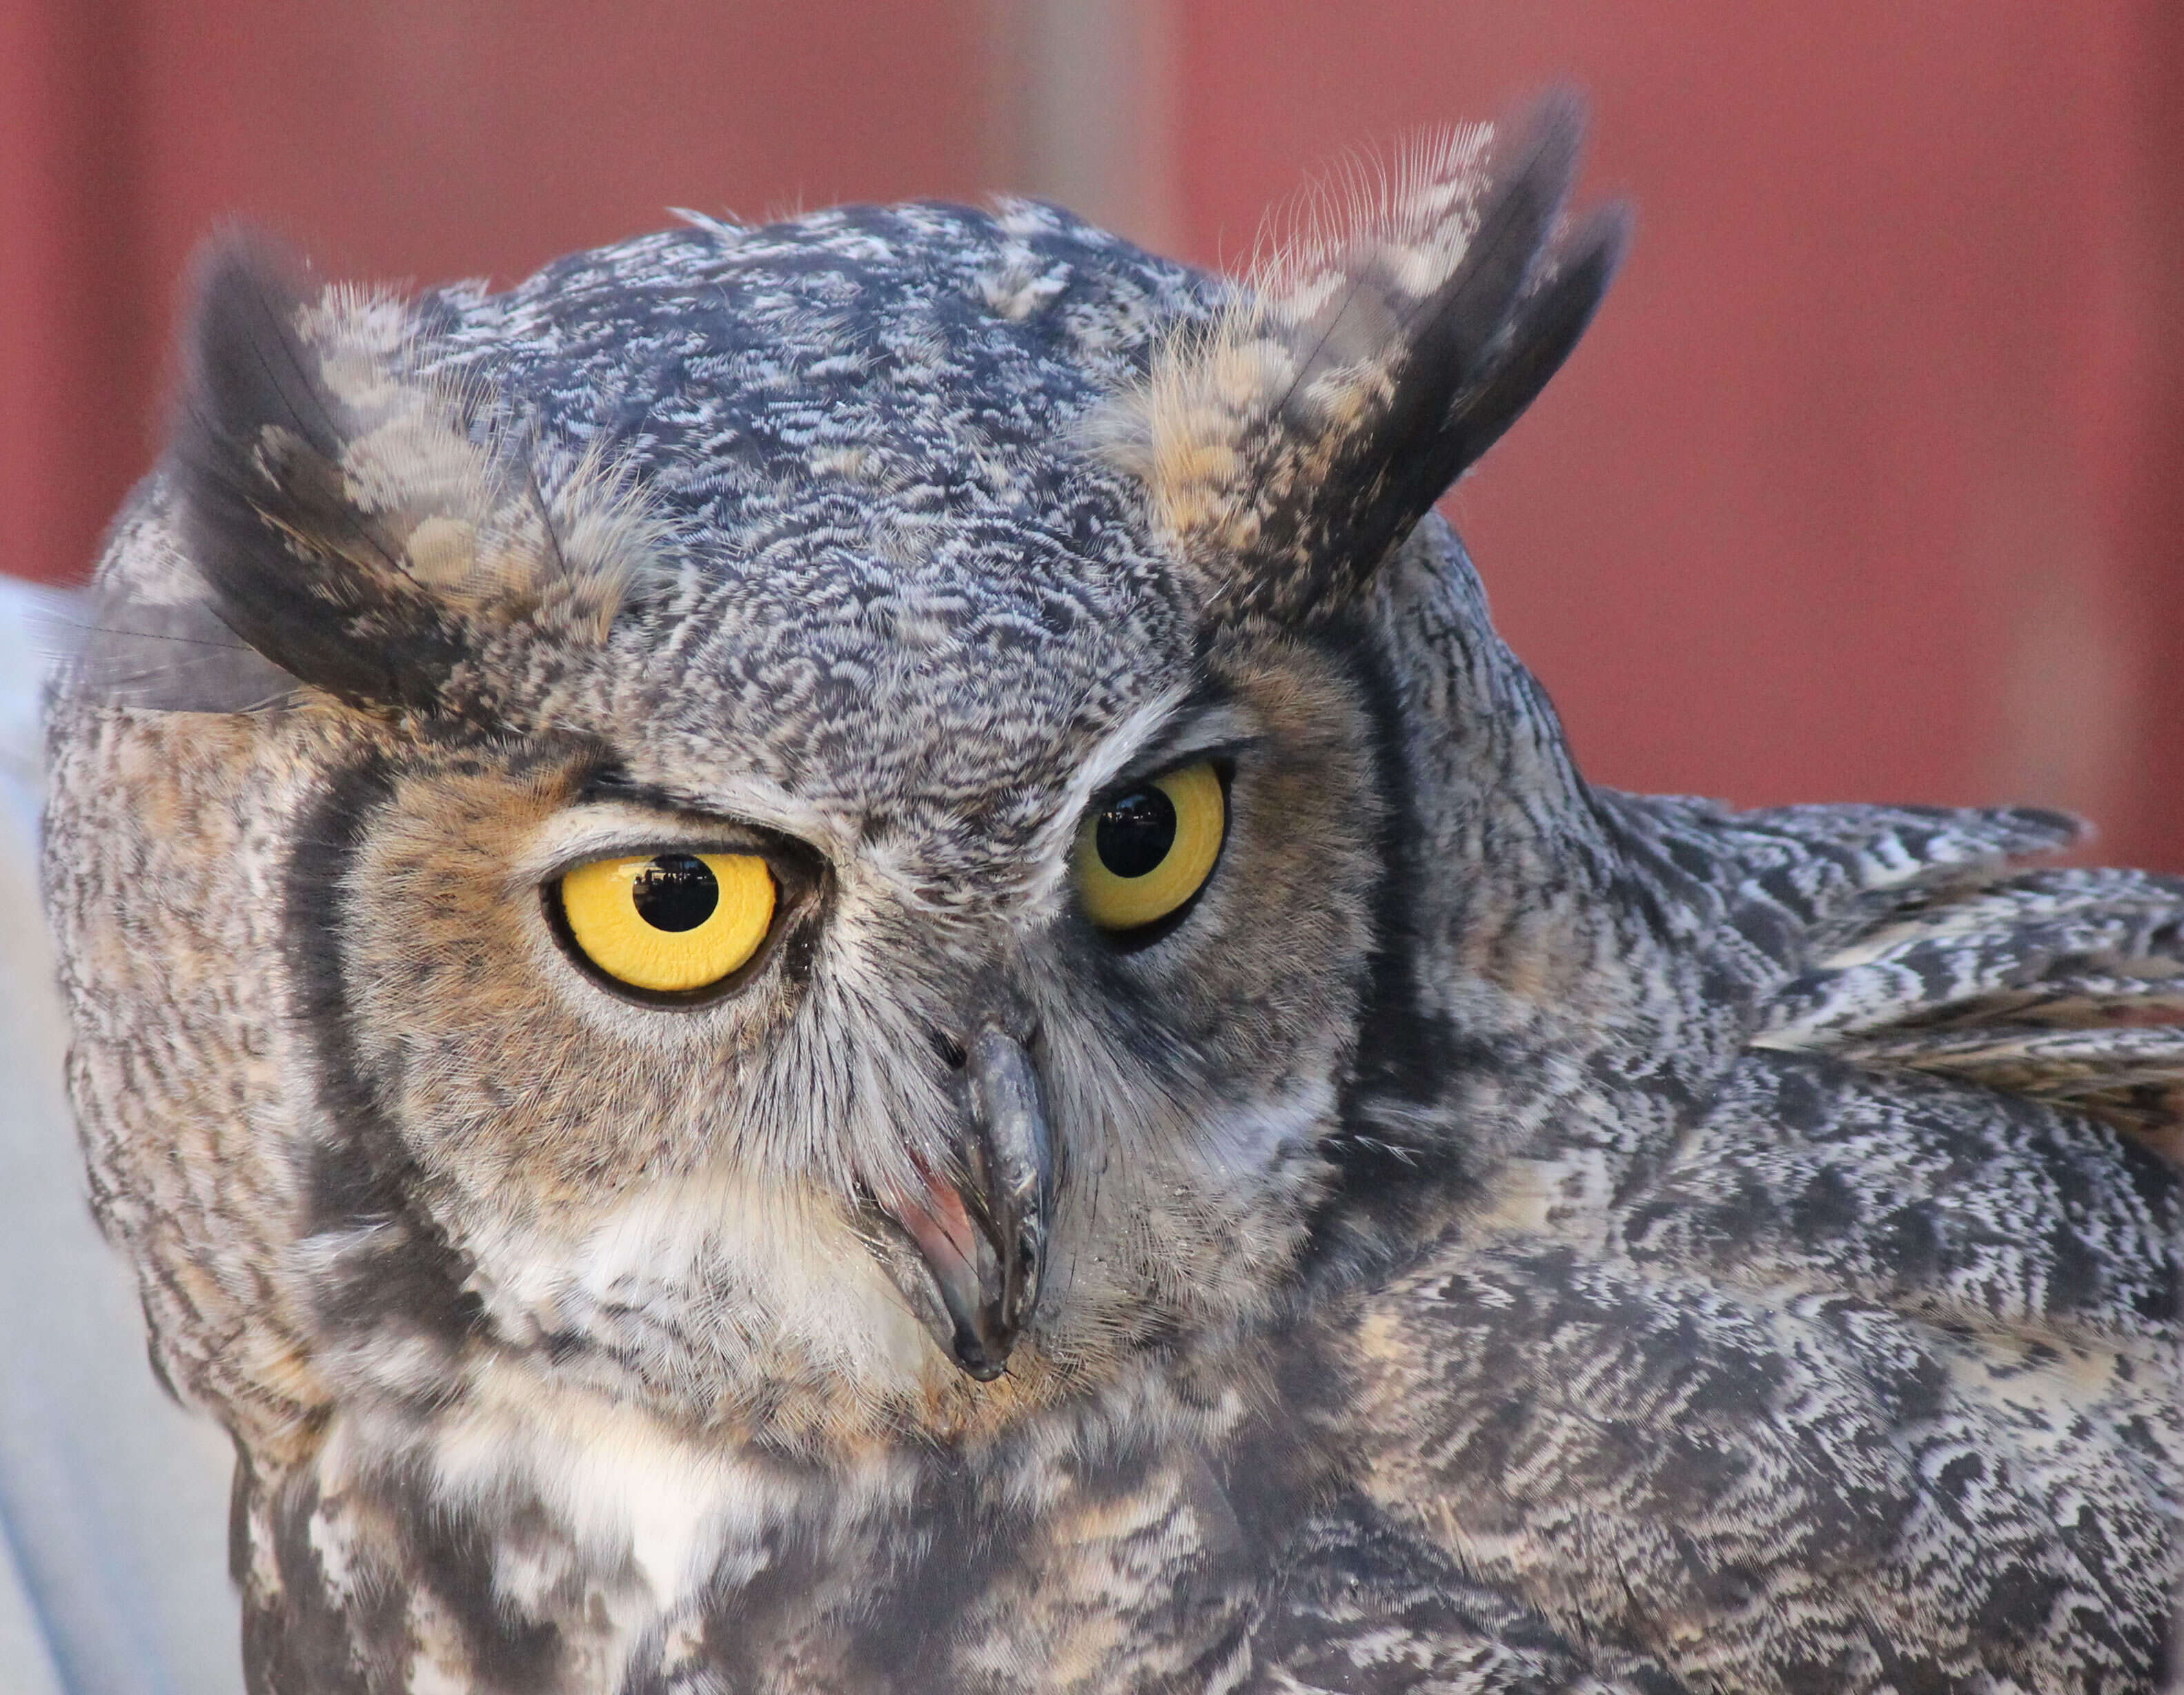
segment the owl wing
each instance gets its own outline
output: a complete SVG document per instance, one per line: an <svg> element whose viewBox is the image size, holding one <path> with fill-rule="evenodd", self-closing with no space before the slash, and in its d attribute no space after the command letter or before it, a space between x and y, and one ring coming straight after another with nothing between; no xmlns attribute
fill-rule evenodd
<svg viewBox="0 0 2184 1695"><path fill-rule="evenodd" d="M1608 1241L1589 1246L1534 1231L1487 1232L1382 1291L1362 1322L1344 1434L1366 1493L1389 1520L1576 1643L1655 1658L1698 1687L1954 1688L1986 1676L2019 1689L2155 1688L2176 1564L2170 1521L2183 1445L2164 1313L2175 1256L2155 1218L2124 1194L2130 1178L2086 1146L2103 1128L2031 1101L1980 1118L1948 1097L1962 1086L1920 1078L1906 1087L1799 1057L1764 1057L1732 1082L1713 1122Z"/></svg>
<svg viewBox="0 0 2184 1695"><path fill-rule="evenodd" d="M2157 1145L2174 1146L2184 1051L2184 887L2126 871L2003 871L1988 863L1845 898L1814 933L1825 951L1754 1007L1752 1029L1673 1148L1594 1208L1492 1210L1364 1302L1345 1420L1364 1493L1390 1521L1590 1651L1647 1654L1697 1687L2157 1688L2180 1566L2174 1530L2184 1454L2176 1341L2178 1176Z"/></svg>

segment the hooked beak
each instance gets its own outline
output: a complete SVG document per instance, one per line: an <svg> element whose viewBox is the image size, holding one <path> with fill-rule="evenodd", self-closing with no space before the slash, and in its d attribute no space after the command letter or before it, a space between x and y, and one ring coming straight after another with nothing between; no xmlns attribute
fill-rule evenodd
<svg viewBox="0 0 2184 1695"><path fill-rule="evenodd" d="M963 1371L982 1382L999 1377L1038 1298L1045 1259L1053 1185L1050 1141L1034 1069L1022 1044L989 1018L975 1028L965 1051L962 1165L968 1180L960 1188L945 1176L930 1175L921 1194L894 1197L882 1206L914 1246L924 1274L907 1264L893 1268L914 1309Z"/></svg>

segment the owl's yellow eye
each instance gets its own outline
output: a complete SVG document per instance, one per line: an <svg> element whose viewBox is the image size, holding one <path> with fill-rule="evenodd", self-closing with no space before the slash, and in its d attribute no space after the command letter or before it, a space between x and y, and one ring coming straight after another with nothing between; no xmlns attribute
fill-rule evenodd
<svg viewBox="0 0 2184 1695"><path fill-rule="evenodd" d="M717 983L751 960L769 933L777 902L777 887L766 860L756 855L673 853L601 860L580 866L565 873L558 885L561 912L572 942L599 970L624 984L655 993L688 992Z"/></svg>
<svg viewBox="0 0 2184 1695"><path fill-rule="evenodd" d="M1124 931L1147 926L1174 912L1199 891L1212 869L1223 845L1226 824L1225 798L1220 778L1210 763L1200 762L1151 780L1109 800L1087 817L1080 830L1078 853L1079 889L1086 912L1103 930Z"/></svg>

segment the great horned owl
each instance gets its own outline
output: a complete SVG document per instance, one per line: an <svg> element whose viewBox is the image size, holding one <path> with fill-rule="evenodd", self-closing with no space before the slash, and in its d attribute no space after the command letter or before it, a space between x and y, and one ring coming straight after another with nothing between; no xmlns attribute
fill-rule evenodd
<svg viewBox="0 0 2184 1695"><path fill-rule="evenodd" d="M1588 787L1435 505L1569 354L1615 264L1621 215L1565 218L1577 119L1555 102L1414 153L1384 198L1240 282L1162 261L1047 206L849 208L754 229L704 221L564 260L505 294L460 287L406 300L320 286L233 242L204 265L173 449L120 521L97 585L92 636L53 694L46 881L73 1016L72 1082L100 1218L139 1272L159 1370L235 1435L234 1547L252 1688L273 1692L1435 1691L2144 1692L2162 1681L2179 1562L2178 1174L2164 1155L2184 1069L2184 886L2133 872L2014 868L2074 832L2053 814L1833 806L1749 812Z"/></svg>

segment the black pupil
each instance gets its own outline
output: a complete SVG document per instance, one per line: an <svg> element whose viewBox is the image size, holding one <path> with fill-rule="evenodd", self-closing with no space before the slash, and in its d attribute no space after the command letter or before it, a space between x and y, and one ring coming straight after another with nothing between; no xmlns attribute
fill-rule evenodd
<svg viewBox="0 0 2184 1695"><path fill-rule="evenodd" d="M1099 815L1095 840L1098 858L1117 878L1131 878L1146 875L1160 865L1173 847L1178 827L1173 800L1161 789L1150 786L1125 794L1112 802Z"/></svg>
<svg viewBox="0 0 2184 1695"><path fill-rule="evenodd" d="M712 871L699 858L691 855L671 854L657 856L638 874L632 884L632 900L638 915L656 929L676 934L698 928L712 916L719 902L719 885Z"/></svg>

